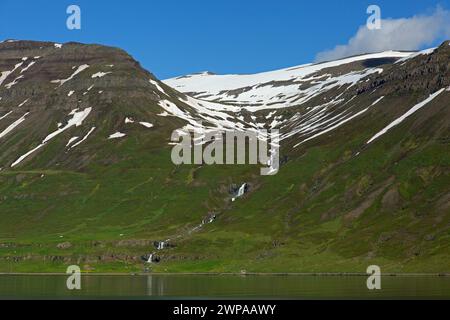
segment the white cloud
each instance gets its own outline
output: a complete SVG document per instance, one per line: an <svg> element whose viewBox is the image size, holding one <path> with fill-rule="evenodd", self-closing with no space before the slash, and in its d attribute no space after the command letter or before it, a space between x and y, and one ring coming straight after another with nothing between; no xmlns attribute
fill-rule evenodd
<svg viewBox="0 0 450 320"><path fill-rule="evenodd" d="M394 19L383 19L381 29L375 30L369 30L366 25L360 27L358 31L349 41L346 45L339 45L331 50L320 52L316 57L316 61L321 61L332 60L353 55L391 50L418 50L426 46L430 46L437 40L446 38L450 38L450 12L439 7L431 14L427 15L419 15L408 18Z"/></svg>

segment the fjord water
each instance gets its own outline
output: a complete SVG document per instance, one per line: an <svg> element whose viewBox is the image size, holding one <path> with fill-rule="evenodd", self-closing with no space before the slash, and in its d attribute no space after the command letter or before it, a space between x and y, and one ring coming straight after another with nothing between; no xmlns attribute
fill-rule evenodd
<svg viewBox="0 0 450 320"><path fill-rule="evenodd" d="M193 275L126 275L122 276L104 275L84 275L81 280L82 290L69 291L66 286L66 276L60 275L0 275L0 299L80 299L87 298L152 299L177 298L264 298L323 299L450 299L450 277L418 276L396 276L382 277L382 290L368 290L366 284L366 276L275 276Z"/></svg>

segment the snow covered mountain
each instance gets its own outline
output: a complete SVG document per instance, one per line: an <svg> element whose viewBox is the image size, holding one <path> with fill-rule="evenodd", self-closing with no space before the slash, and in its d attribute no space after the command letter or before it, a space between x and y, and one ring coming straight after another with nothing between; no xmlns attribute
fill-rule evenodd
<svg viewBox="0 0 450 320"><path fill-rule="evenodd" d="M392 69L403 66L411 59L420 59L433 53L436 48L418 52L408 52L390 51L356 56L324 63L303 65L280 70L250 75L218 75L208 72L178 77L163 81L169 86L192 97L206 101L225 105L229 108L210 106L211 109L230 110L234 115L234 122L242 127L251 128L256 130L264 128L282 130L281 140L296 137L296 146L336 129L371 109L385 97L376 92L378 86L372 80L381 78L386 74L393 73ZM361 102L360 99L368 99L367 95L360 95L363 84L374 86L370 94L372 100ZM446 50L444 43L441 50Z"/></svg>
<svg viewBox="0 0 450 320"><path fill-rule="evenodd" d="M302 65L284 69L256 74L244 75L218 75L206 72L169 79L163 82L179 91L200 99L244 106L250 111L281 108L303 103L328 90L346 85L352 86L365 77L371 74L382 72L380 68L372 67L362 68L362 66L372 66L389 63L401 58L411 57L415 53L411 52L388 51L379 53L362 55L324 63ZM353 68L346 69L350 72L333 72L333 68L351 64Z"/></svg>
<svg viewBox="0 0 450 320"><path fill-rule="evenodd" d="M77 44L66 44L19 42L10 41L1 44L2 71L0 79L0 117L0 138L5 142L23 135L23 140L15 143L11 151L4 150L2 167L16 167L40 152L54 139L61 135L67 136L62 153L65 159L81 144L96 135L99 127L95 120L112 103L128 104L134 99L140 100L132 109L120 109L118 114L114 114L114 123L103 139L119 139L125 137L132 123L140 124L141 131L160 126L169 129L164 123L176 117L187 128L203 131L214 128L242 130L281 129L281 140L292 138L294 147L334 130L367 112L383 100L384 96L375 82L413 60L420 60L422 56L431 56L434 50L429 50L419 53L391 51L357 56L330 62L305 65L252 75L216 75L209 73L185 76L160 82L120 51L98 46L84 46ZM138 111L149 113L149 109L141 111L142 98L156 105L147 116L131 116ZM362 86L373 86L369 94L362 94ZM31 128L27 123L36 123L38 119L46 124ZM120 93L129 87L126 100ZM114 55L109 59L104 56L109 50ZM132 78L128 79L129 73L135 73ZM27 133L21 133L26 127ZM31 133L37 133L33 139Z"/></svg>
<svg viewBox="0 0 450 320"><path fill-rule="evenodd" d="M218 75L203 73L160 81L123 50L97 45L25 41L0 42L0 205L0 271L11 270L11 263L21 271L41 264L56 272L62 263L85 263L88 268L105 271L141 269L142 255L157 257L161 264L152 266L157 271L307 271L359 271L358 266L382 259L389 262L391 271L447 271L447 264L428 261L450 261L448 236L450 216L450 46L448 40L437 48L414 53L390 51L295 67L252 75ZM261 177L257 166L174 165L171 161L171 132L182 127L204 133L210 129L254 130L279 129L281 134L281 168L276 176ZM172 239L171 243L159 244L166 239Z"/></svg>

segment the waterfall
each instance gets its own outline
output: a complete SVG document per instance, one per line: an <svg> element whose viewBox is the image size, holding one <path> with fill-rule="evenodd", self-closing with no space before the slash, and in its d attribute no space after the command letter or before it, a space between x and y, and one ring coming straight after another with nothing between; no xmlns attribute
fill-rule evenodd
<svg viewBox="0 0 450 320"><path fill-rule="evenodd" d="M238 192L237 197L241 197L243 194L244 196L246 184L245 182L240 188Z"/></svg>
<svg viewBox="0 0 450 320"><path fill-rule="evenodd" d="M247 185L247 183L244 183L239 189L237 193L236 197L232 198L232 201L236 201L235 200L243 195L244 195Z"/></svg>
<svg viewBox="0 0 450 320"><path fill-rule="evenodd" d="M165 242L163 241L162 241L158 243L157 250L163 250L165 246Z"/></svg>

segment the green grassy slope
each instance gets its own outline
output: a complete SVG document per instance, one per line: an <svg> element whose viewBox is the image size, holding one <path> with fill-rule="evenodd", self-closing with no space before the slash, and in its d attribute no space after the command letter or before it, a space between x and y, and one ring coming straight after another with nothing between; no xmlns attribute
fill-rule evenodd
<svg viewBox="0 0 450 320"><path fill-rule="evenodd" d="M408 129L420 118L419 114L385 135L382 140L361 149L374 130L368 130L363 121L352 128L351 140L347 138L349 127L333 132L333 139L310 144L289 155L290 159L275 176L261 177L256 166L175 166L170 162L170 146L151 150L144 148L149 135L139 134L119 142L110 142L111 148L108 152L128 156L108 165L95 164L82 171L25 169L0 173L0 184L2 220L0 227L0 271L42 272L46 271L63 272L66 265L79 263L86 271L138 271L144 269L140 256L153 251L152 241L171 238L175 247L158 252L162 262L150 266L154 272L315 272L363 272L369 264L377 264L390 272L448 272L450 236L450 211L448 206L450 155L448 143L438 139L425 139L426 129L417 134ZM229 185L250 182L250 192L235 202L230 202ZM196 232L189 233L210 212L218 213L218 219ZM57 248L63 242L70 242L69 248ZM442 100L429 107L441 108Z"/></svg>

